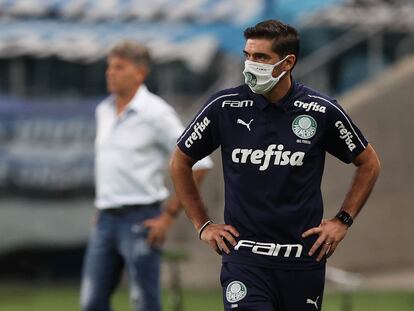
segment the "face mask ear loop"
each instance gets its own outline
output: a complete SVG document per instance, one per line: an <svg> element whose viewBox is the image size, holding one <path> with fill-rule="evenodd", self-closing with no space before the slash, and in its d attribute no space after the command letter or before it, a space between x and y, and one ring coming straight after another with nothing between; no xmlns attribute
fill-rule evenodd
<svg viewBox="0 0 414 311"><path fill-rule="evenodd" d="M279 76L274 79L277 79L279 81L287 72L288 71L283 71Z"/></svg>
<svg viewBox="0 0 414 311"><path fill-rule="evenodd" d="M290 55L290 54L286 56L281 60L275 64L273 65L272 74L271 73L273 79L273 70L279 65L285 61ZM274 78L275 79L280 79L286 72L287 71L283 71L279 76Z"/></svg>

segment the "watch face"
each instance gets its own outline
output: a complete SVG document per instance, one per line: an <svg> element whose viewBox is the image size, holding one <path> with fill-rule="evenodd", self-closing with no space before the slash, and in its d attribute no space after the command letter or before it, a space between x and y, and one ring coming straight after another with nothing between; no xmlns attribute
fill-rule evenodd
<svg viewBox="0 0 414 311"><path fill-rule="evenodd" d="M353 222L353 220L352 216L347 213L348 212L342 211L335 216L345 224L349 226L351 226Z"/></svg>

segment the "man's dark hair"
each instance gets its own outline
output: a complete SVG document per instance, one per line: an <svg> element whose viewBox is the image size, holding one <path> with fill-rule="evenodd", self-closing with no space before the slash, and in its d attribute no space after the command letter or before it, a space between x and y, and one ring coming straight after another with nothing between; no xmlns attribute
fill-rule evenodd
<svg viewBox="0 0 414 311"><path fill-rule="evenodd" d="M289 25L283 23L277 20L266 20L259 23L252 27L248 27L244 32L244 36L246 39L266 39L273 40L272 46L272 50L276 53L282 58L290 54L295 55L297 61L299 54L299 35L296 29Z"/></svg>

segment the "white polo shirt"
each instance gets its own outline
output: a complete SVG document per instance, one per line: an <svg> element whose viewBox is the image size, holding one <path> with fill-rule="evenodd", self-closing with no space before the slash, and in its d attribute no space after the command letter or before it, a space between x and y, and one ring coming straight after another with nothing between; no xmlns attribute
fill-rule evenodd
<svg viewBox="0 0 414 311"><path fill-rule="evenodd" d="M96 116L97 130L95 144L95 183L96 193L95 206L100 209L119 207L123 205L140 204L148 204L166 199L169 193L164 183L164 179L171 154L176 145L176 140L183 131L183 126L173 108L166 103L162 98L148 91L145 85L141 85L121 116L117 117L115 99L112 95L99 104L96 110ZM213 164L211 158L205 158L196 163L195 168L211 168Z"/></svg>

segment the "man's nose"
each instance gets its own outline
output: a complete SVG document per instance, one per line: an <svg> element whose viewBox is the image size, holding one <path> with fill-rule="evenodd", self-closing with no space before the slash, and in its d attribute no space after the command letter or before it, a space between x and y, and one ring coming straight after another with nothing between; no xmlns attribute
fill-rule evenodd
<svg viewBox="0 0 414 311"><path fill-rule="evenodd" d="M115 73L114 74L114 70L109 69L106 71L106 75L109 79L109 77L114 77Z"/></svg>

